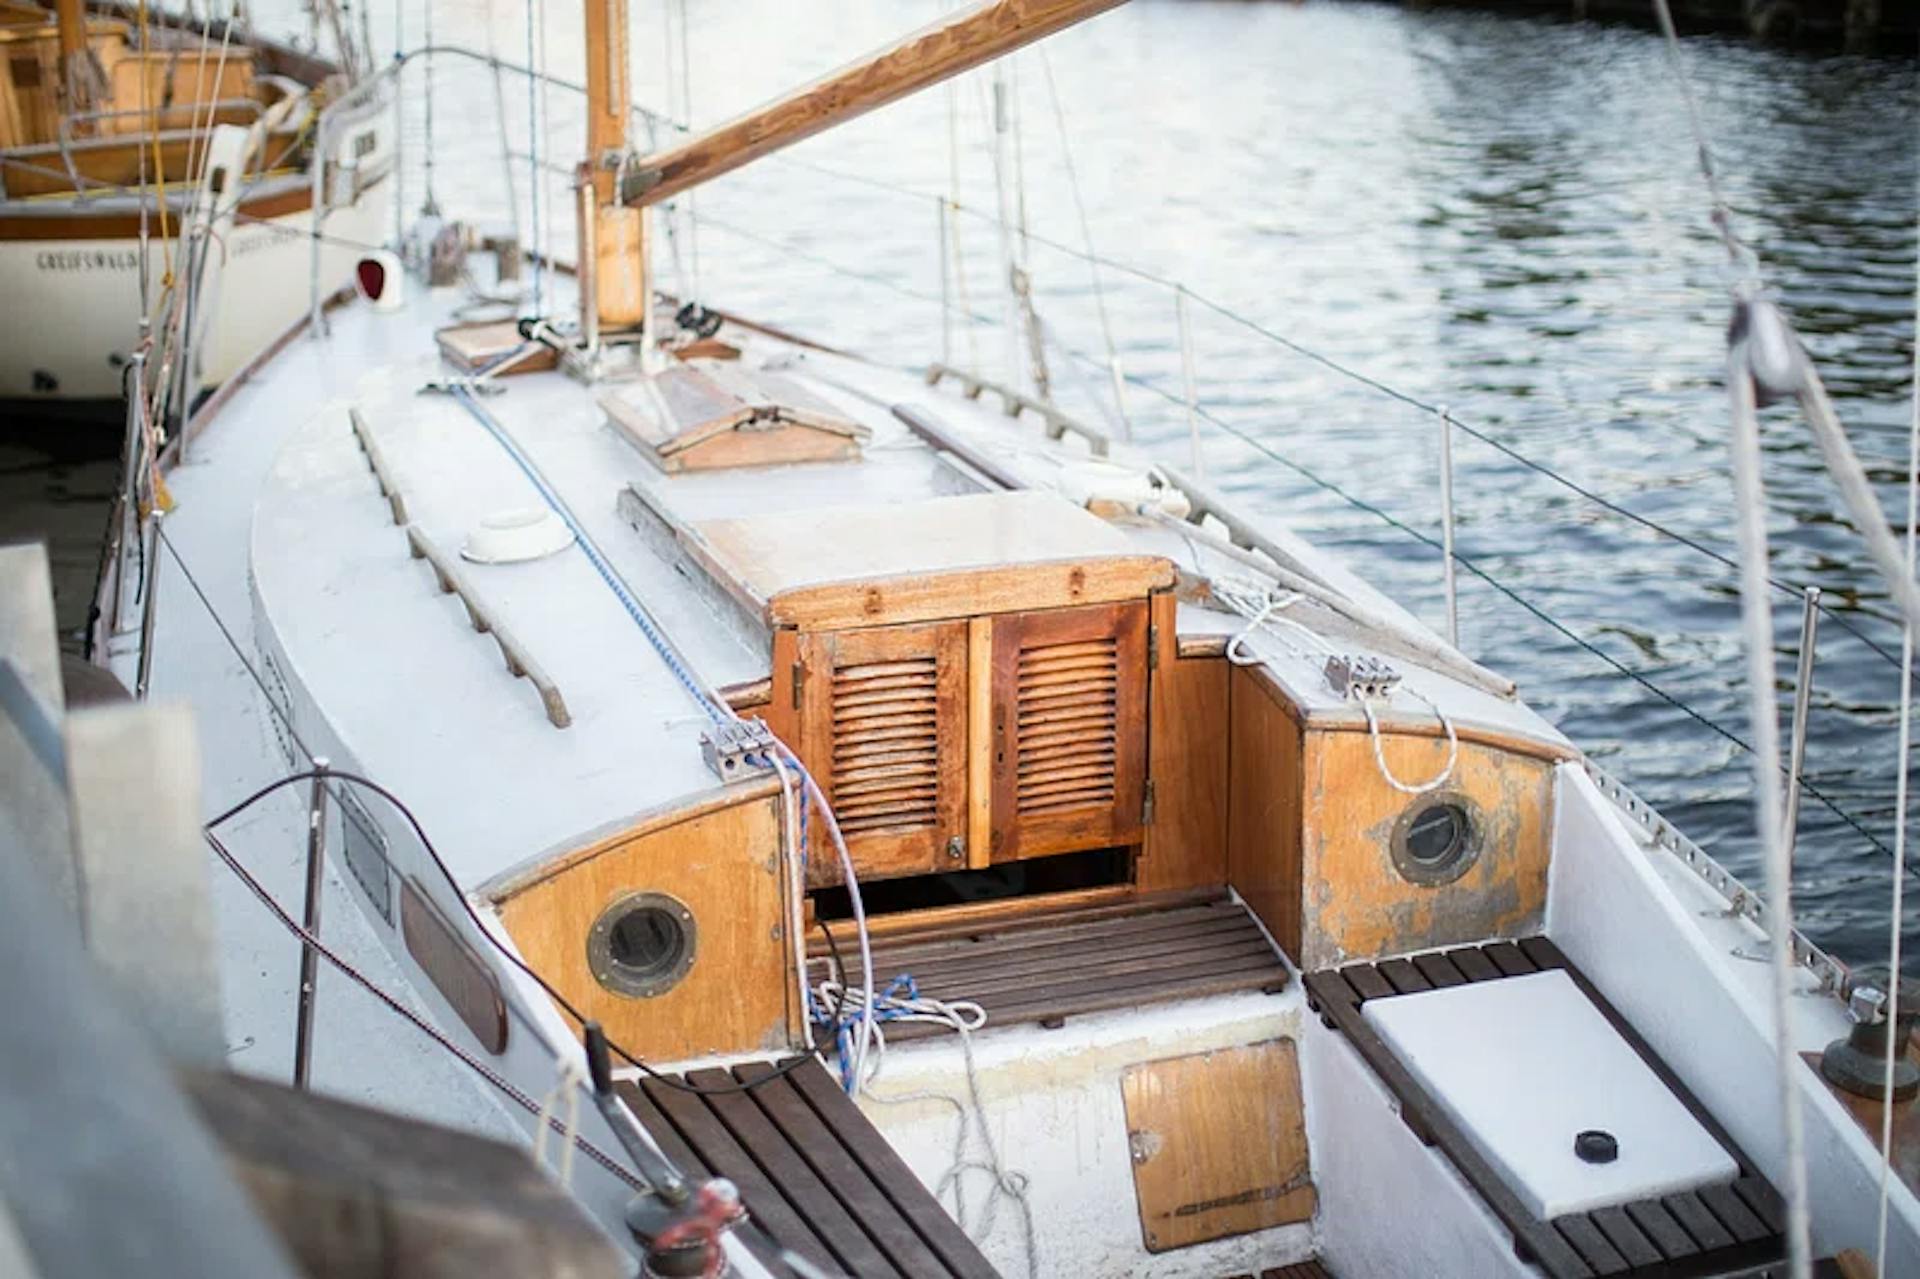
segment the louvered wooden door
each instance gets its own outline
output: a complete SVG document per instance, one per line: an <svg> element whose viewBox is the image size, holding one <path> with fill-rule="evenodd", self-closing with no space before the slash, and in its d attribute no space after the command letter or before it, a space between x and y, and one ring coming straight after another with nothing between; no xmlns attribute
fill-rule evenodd
<svg viewBox="0 0 1920 1279"><path fill-rule="evenodd" d="M800 700L798 752L828 796L860 875L908 875L955 868L947 847L966 832L967 623L960 621L800 635L796 646L804 675ZM815 837L810 854L809 882L815 886L842 881L835 853L826 839Z"/></svg>
<svg viewBox="0 0 1920 1279"><path fill-rule="evenodd" d="M991 845L993 861L1135 843L1142 832L1145 760L1147 610L1144 602L1034 612L994 618L992 633Z"/></svg>

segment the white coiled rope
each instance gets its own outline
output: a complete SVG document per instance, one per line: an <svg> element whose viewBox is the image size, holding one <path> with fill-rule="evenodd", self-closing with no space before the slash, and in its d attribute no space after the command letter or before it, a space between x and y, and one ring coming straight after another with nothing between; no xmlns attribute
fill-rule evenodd
<svg viewBox="0 0 1920 1279"><path fill-rule="evenodd" d="M1250 646L1263 633L1275 639L1293 656L1318 667L1337 653L1320 635L1298 620L1285 616L1284 611L1304 598L1300 593L1276 589L1272 585L1252 579L1221 576L1211 579L1211 594L1247 622L1229 641L1224 654L1230 663L1241 666L1259 665L1265 659ZM1458 760L1458 737L1454 723L1434 701L1403 683L1400 689L1428 708L1442 727L1448 743L1447 760L1431 778L1420 782L1407 782L1395 775L1386 761L1375 703L1386 704L1390 697L1356 697L1367 723L1375 763L1383 780L1395 791L1411 795L1429 794L1445 785L1453 776Z"/></svg>
<svg viewBox="0 0 1920 1279"><path fill-rule="evenodd" d="M855 1093L886 1106L934 1100L953 1107L956 1117L955 1141L949 1166L933 1187L937 1199L951 1192L955 1220L969 1237L982 1242L994 1233L1000 1200L1011 1200L1019 1212L1028 1279L1037 1279L1041 1271L1027 1175L1005 1167L987 1119L970 1035L986 1025L987 1015L979 1003L966 1000L945 1001L921 995L909 983L906 995L883 991L870 998L867 990L830 978L815 985L816 997L822 1005L861 1011L865 1042L856 1057ZM969 1102L932 1089L895 1094L876 1091L873 1087L883 1069L886 1051L884 1025L890 1022L920 1022L944 1026L959 1035L966 1074ZM963 1191L964 1177L970 1173L986 1173L991 1189L977 1227L971 1223ZM981 1154L977 1158L971 1150L977 1138Z"/></svg>

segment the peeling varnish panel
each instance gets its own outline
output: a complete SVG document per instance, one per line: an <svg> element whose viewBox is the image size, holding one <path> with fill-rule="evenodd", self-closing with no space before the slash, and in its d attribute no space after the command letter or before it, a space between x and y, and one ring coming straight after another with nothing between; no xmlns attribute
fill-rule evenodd
<svg viewBox="0 0 1920 1279"><path fill-rule="evenodd" d="M1459 880L1435 888L1411 884L1397 872L1390 854L1392 832L1403 811L1423 799L1393 790L1377 771L1371 738L1365 733L1308 731L1304 751L1303 929L1301 967L1310 969L1457 944L1515 937L1539 931L1543 924L1551 843L1552 766L1545 761L1462 741L1454 775L1444 789L1466 795L1483 817L1479 858ZM1411 781L1431 777L1446 761L1446 740L1388 733L1382 742L1387 762L1397 776Z"/></svg>

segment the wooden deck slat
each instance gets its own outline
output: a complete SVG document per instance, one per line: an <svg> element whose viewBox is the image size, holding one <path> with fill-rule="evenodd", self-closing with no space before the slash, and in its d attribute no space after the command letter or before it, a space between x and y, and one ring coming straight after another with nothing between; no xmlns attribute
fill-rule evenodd
<svg viewBox="0 0 1920 1279"><path fill-rule="evenodd" d="M1574 1214L1554 1220L1552 1225L1577 1252L1594 1275L1603 1277L1626 1274L1630 1268L1627 1262L1586 1214Z"/></svg>
<svg viewBox="0 0 1920 1279"><path fill-rule="evenodd" d="M1069 922L1039 923L1019 920L1018 926L981 926L955 936L941 931L927 936L917 932L875 939L875 954L909 953L929 964L946 960L972 958L988 952L1011 953L1029 949L1049 949L1071 942L1093 945L1114 939L1147 935L1170 930L1205 928L1224 915L1230 918L1245 915L1238 903L1206 903L1161 909L1140 909L1089 921L1066 917Z"/></svg>
<svg viewBox="0 0 1920 1279"><path fill-rule="evenodd" d="M1662 1202L1704 1253L1731 1247L1735 1242L1733 1237L1694 1192L1682 1192L1662 1197Z"/></svg>
<svg viewBox="0 0 1920 1279"><path fill-rule="evenodd" d="M1044 984L1036 975L1067 974L1056 984L1078 986L1099 979L1137 973L1144 978L1205 965L1218 972L1252 958L1268 966L1278 966L1278 958L1264 937L1256 933L1220 940L1204 939L1165 954L1157 950L1107 953L1093 957L1061 955L1057 962L1023 970L1003 970L973 978L960 974L928 977L908 967L896 971L912 975L921 994L993 1003L993 996L1034 990ZM880 970L876 970L876 983L884 985Z"/></svg>
<svg viewBox="0 0 1920 1279"><path fill-rule="evenodd" d="M1785 1231L1785 1206L1782 1196L1769 1184L1758 1177L1748 1176L1734 1182L1732 1189L1772 1233L1779 1234Z"/></svg>
<svg viewBox="0 0 1920 1279"><path fill-rule="evenodd" d="M1444 954L1432 952L1416 956L1413 961L1419 972L1437 989L1467 984L1468 979Z"/></svg>
<svg viewBox="0 0 1920 1279"><path fill-rule="evenodd" d="M1010 976L1029 976L1035 970L1045 971L1061 962L1084 968L1114 957L1178 954L1231 942L1265 944L1265 936L1249 918L1241 921L1216 922L1140 937L1121 936L1098 946L1080 944L1027 948L1010 954L983 945L975 955L927 964L911 953L879 950L875 952L876 974L910 972L923 987L941 981L977 982Z"/></svg>
<svg viewBox="0 0 1920 1279"><path fill-rule="evenodd" d="M1538 971L1537 967L1512 942L1496 942L1482 948L1483 954L1506 976L1519 976Z"/></svg>
<svg viewBox="0 0 1920 1279"><path fill-rule="evenodd" d="M1557 969L1570 969L1571 965L1564 954L1549 938L1542 936L1532 936L1518 940L1516 944L1523 955L1541 971Z"/></svg>
<svg viewBox="0 0 1920 1279"><path fill-rule="evenodd" d="M1107 912L1098 920L1036 925L1027 920L1011 943L988 931L957 937L943 931L929 943L910 931L874 948L876 984L910 974L922 996L951 1001L966 1000L981 1004L991 1027L1248 990L1279 989L1291 978L1285 962L1243 904L1227 900L1200 902L1184 899L1171 904ZM889 1028L889 1040L903 1041L952 1032L938 1024L909 1022Z"/></svg>
<svg viewBox="0 0 1920 1279"><path fill-rule="evenodd" d="M957 1279L1001 1279L972 1242L924 1188L913 1172L823 1069L807 1065L788 1076L795 1089L899 1211Z"/></svg>
<svg viewBox="0 0 1920 1279"><path fill-rule="evenodd" d="M1493 962L1480 948L1472 947L1448 952L1448 957L1470 983L1498 979L1502 974Z"/></svg>
<svg viewBox="0 0 1920 1279"><path fill-rule="evenodd" d="M1766 1238L1773 1233L1733 1190L1730 1185L1704 1186L1697 1192L1701 1200L1726 1227L1737 1242L1747 1243Z"/></svg>
<svg viewBox="0 0 1920 1279"><path fill-rule="evenodd" d="M780 1078L764 1082L747 1093L861 1225L898 1271L909 1276L932 1275L945 1268L910 1222L895 1210L884 1193L795 1089L790 1079ZM751 1063L733 1068L733 1077L743 1083L769 1080L776 1068L770 1063Z"/></svg>
<svg viewBox="0 0 1920 1279"><path fill-rule="evenodd" d="M776 1184L848 1274L884 1276L898 1274L858 1222L774 1125L761 1108L746 1092L717 1093L700 1099L720 1121L772 1183ZM737 1082L718 1068L688 1072L685 1080L701 1088L730 1088Z"/></svg>
<svg viewBox="0 0 1920 1279"><path fill-rule="evenodd" d="M976 942L983 939L1012 939L1026 933L1089 929L1108 920L1152 918L1178 911L1239 908L1220 888L1128 896L1110 901L1064 905L1057 909L1037 909L1009 917L990 915L966 915L964 907L952 918L940 913L931 918L870 918L875 948L900 945L930 945L942 942ZM828 949L822 939L815 938L809 942L809 956L818 957ZM851 927L850 920L828 921Z"/></svg>
<svg viewBox="0 0 1920 1279"><path fill-rule="evenodd" d="M1629 1203L1623 1210L1667 1259L1682 1259L1696 1254L1701 1251L1700 1245L1679 1223L1660 1200L1651 1199Z"/></svg>
<svg viewBox="0 0 1920 1279"><path fill-rule="evenodd" d="M1391 983L1373 965L1359 965L1341 971L1347 982L1362 1000L1387 997L1397 993Z"/></svg>
<svg viewBox="0 0 1920 1279"><path fill-rule="evenodd" d="M1377 970L1392 986L1395 992L1402 994L1417 993L1432 989L1432 984L1407 959L1390 959L1378 965Z"/></svg>
<svg viewBox="0 0 1920 1279"><path fill-rule="evenodd" d="M1237 906L1220 887L1134 894L1123 889L1074 890L1061 894L1062 904L1056 907L1033 909L1033 899L1012 903L990 903L978 908L949 908L930 917L913 915L869 917L874 947L898 944L930 944L941 940L964 941L988 937L1010 937L1026 931L1079 926L1117 917L1137 917L1202 906L1233 908ZM824 939L816 934L809 939L809 956L818 958L830 950ZM1004 910L1010 905L1026 907L1011 916L991 913L997 906ZM1120 893L1124 895L1092 901L1083 899L1087 893ZM829 921L827 922L851 927L850 920Z"/></svg>
<svg viewBox="0 0 1920 1279"><path fill-rule="evenodd" d="M646 1078L639 1087L713 1174L732 1179L755 1220L772 1236L816 1266L839 1268L831 1253L779 1188L773 1183L705 1105L705 1099Z"/></svg>
<svg viewBox="0 0 1920 1279"><path fill-rule="evenodd" d="M1622 1207L1613 1206L1598 1209L1586 1214L1631 1267L1637 1268L1657 1265L1665 1259L1661 1251L1633 1222Z"/></svg>

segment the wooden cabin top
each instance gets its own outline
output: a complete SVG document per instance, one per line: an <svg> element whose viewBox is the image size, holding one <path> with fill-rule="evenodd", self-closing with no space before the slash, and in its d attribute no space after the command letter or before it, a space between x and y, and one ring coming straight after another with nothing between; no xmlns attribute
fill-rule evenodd
<svg viewBox="0 0 1920 1279"><path fill-rule="evenodd" d="M811 626L904 622L1068 604L1137 599L1173 583L1172 564L1157 556L1141 554L1118 529L1053 492L1019 491L935 497L903 505L841 507L701 521L691 528L710 557L710 568L757 606L771 624Z"/></svg>

